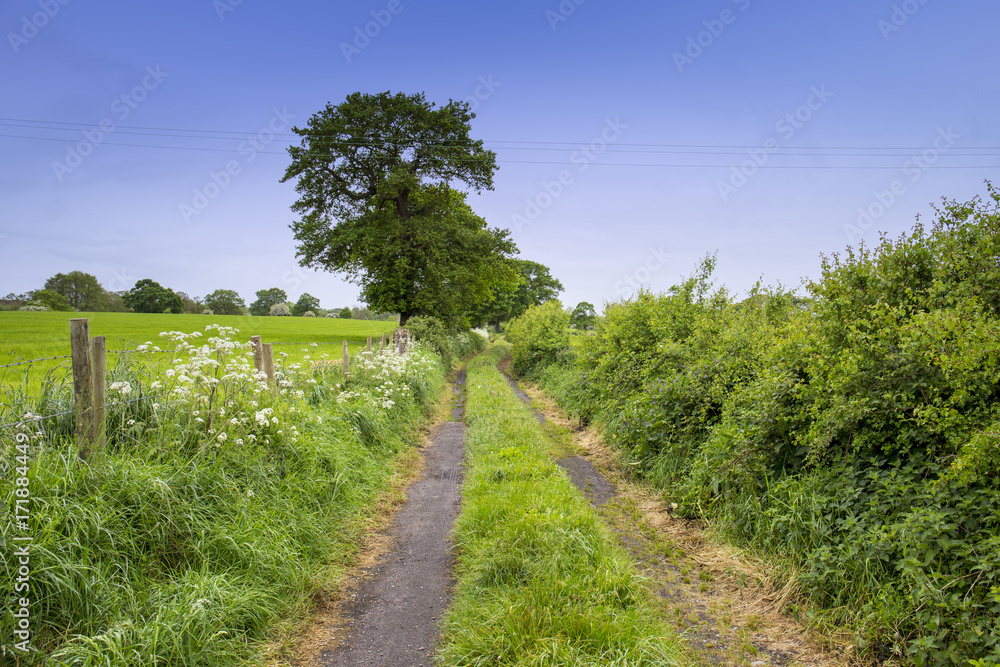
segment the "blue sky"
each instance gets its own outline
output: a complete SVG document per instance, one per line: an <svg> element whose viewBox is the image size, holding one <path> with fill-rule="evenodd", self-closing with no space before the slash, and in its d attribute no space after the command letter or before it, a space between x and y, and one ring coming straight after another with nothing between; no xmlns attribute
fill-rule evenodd
<svg viewBox="0 0 1000 667"><path fill-rule="evenodd" d="M475 107L473 134L499 153L495 190L470 197L470 203L492 226L510 228L524 258L548 265L565 286L563 302L600 304L630 295L638 285L662 291L689 274L708 251L718 254L717 281L742 294L759 279L792 287L819 275L820 255L906 231L943 196L963 200L985 192L984 179L1000 180L1000 126L997 122L1000 4L965 0L804 2L748 0L673 3L554 0L468 3L415 0L261 2L250 0L178 0L169 4L78 0L7 0L0 11L0 124L0 293L34 290L54 273L81 270L94 274L107 289L122 290L144 277L199 297L218 288L235 289L250 303L256 290L280 286L294 299L308 291L328 307L357 304L357 289L341 276L298 268L291 230L294 185L278 183L287 165L291 126L355 91L425 92L429 100L468 99Z"/></svg>

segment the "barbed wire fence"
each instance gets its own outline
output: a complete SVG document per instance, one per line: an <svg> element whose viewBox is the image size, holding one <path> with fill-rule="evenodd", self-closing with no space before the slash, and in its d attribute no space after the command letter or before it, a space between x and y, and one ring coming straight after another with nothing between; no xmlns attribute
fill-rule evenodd
<svg viewBox="0 0 1000 667"><path fill-rule="evenodd" d="M74 409L43 415L27 412L19 420L0 424L0 434L16 428L21 430L57 418L75 415L77 438L82 448L81 459L87 447L93 445L100 428L96 418L103 419L107 409L104 355L109 354L121 355L134 353L175 354L176 350L130 348L114 350L104 350L105 336L90 338L88 318L71 319L71 354L35 358L0 365L0 369L22 367L46 361L70 360L78 363L73 363ZM341 344L343 350L342 373L349 374L349 340L338 343L332 341L285 342L263 343L260 336L250 336L255 370L266 375L271 386L275 385L276 379L272 354L273 346L300 346L315 347ZM411 339L408 329L398 328L393 332L381 334L380 349L394 348L401 354L408 352ZM129 405L143 401L152 401L156 396L147 394L137 398L120 402L119 405ZM372 352L373 338L367 334L367 351ZM100 357L95 364L89 352L97 352ZM94 376L96 365L99 377Z"/></svg>

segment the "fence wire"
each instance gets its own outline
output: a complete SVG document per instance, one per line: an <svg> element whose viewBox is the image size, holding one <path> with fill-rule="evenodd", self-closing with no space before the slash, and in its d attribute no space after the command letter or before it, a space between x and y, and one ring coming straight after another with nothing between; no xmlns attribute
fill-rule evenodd
<svg viewBox="0 0 1000 667"><path fill-rule="evenodd" d="M0 365L0 369L13 367L30 364L41 361L65 359L72 359L71 355L63 355L61 356L47 357L28 360L9 364Z"/></svg>

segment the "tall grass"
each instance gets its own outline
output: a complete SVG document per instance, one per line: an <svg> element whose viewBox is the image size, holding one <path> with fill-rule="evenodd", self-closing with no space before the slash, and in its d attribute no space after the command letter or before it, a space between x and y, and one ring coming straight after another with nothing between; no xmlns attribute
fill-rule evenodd
<svg viewBox="0 0 1000 667"><path fill-rule="evenodd" d="M439 662L448 665L627 665L632 666L677 664L675 639L666 637L656 622L645 589L626 556L586 502L547 454L547 441L536 420L512 392L495 366L510 347L503 344L479 356L470 365L467 383L467 466L463 505L456 527L459 562L456 601L447 616Z"/></svg>
<svg viewBox="0 0 1000 667"><path fill-rule="evenodd" d="M327 583L352 549L356 519L373 501L389 476L391 458L411 442L417 427L428 415L444 382L444 367L418 347L408 358L379 357L344 383L339 374L283 367L277 393L244 372L247 353L236 344L225 356L226 340L222 335L205 356L190 348L175 366L190 375L188 382L151 375L144 365L123 357L110 379L130 386L127 394L111 392L108 444L87 464L77 460L72 416L39 422L23 415L71 406L70 387L57 381L43 385L44 398L19 391L0 415L21 420L20 436L30 444L30 517L23 527L8 525L16 510L16 487L10 474L0 480L0 504L6 549L14 536L31 536L29 593L13 593L17 564L5 557L2 567L4 609L11 610L20 596L30 597L31 654L14 649L12 614L0 618L3 664L72 666L239 665L259 659L281 620L299 617L308 609L310 596ZM3 469L17 466L16 433L1 432ZM206 363L197 377L195 359L222 360L221 368Z"/></svg>

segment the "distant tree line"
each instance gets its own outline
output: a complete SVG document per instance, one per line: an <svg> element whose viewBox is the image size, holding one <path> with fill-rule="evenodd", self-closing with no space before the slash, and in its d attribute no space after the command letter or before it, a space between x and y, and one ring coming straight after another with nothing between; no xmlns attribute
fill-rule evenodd
<svg viewBox="0 0 1000 667"><path fill-rule="evenodd" d="M323 309L317 297L304 292L296 301L290 301L285 291L277 287L256 291L255 300L248 307L243 299L235 290L217 289L202 298L168 288L149 278L138 280L131 289L122 291L105 290L95 276L81 271L73 271L66 274L59 273L49 278L40 289L19 294L9 293L0 300L0 311L22 310L33 311L169 313L236 315L334 317L388 321L398 319L398 315L390 313L377 313L359 306L327 309Z"/></svg>

